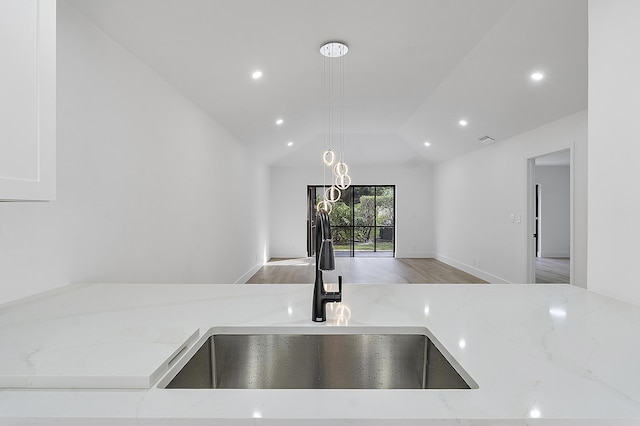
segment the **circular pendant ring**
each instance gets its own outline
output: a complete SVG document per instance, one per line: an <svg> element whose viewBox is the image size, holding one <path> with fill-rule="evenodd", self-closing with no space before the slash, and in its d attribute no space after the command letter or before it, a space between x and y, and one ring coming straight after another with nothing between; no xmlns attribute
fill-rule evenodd
<svg viewBox="0 0 640 426"><path fill-rule="evenodd" d="M339 200L341 196L341 192L337 187L332 185L332 186L325 191L325 199L329 201L330 203L334 203L338 201Z"/></svg>
<svg viewBox="0 0 640 426"><path fill-rule="evenodd" d="M336 187L343 191L347 189L350 185L351 183L351 179L349 175L347 174L342 174L344 175L337 176L336 179Z"/></svg>
<svg viewBox="0 0 640 426"><path fill-rule="evenodd" d="M335 160L335 154L332 150L328 150L324 152L323 157L323 161L326 166L332 166Z"/></svg>
<svg viewBox="0 0 640 426"><path fill-rule="evenodd" d="M324 211L328 214L330 214L332 210L332 206L330 202L326 199L321 201L317 204L316 209L318 211Z"/></svg>
<svg viewBox="0 0 640 426"><path fill-rule="evenodd" d="M345 175L348 173L348 167L346 163L342 162L339 162L335 164L333 171L336 176Z"/></svg>

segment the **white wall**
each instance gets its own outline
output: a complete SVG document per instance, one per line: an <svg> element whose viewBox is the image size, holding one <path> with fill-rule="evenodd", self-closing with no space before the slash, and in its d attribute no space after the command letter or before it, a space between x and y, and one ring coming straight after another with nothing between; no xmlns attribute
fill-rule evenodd
<svg viewBox="0 0 640 426"><path fill-rule="evenodd" d="M638 279L638 261L640 257L640 142L640 121L637 116L640 109L640 80L640 54L638 50L640 3L636 0L609 0L605 1L589 0L589 264L588 273L589 289L635 303L640 303L640 283Z"/></svg>
<svg viewBox="0 0 640 426"><path fill-rule="evenodd" d="M416 165L398 166L361 167L351 164L349 173L354 185L396 185L396 257L431 257L433 253L433 224L432 166L417 163ZM306 197L307 185L323 185L323 171L321 162L316 168L291 168L275 167L271 169L271 208L272 212L270 226L271 256L276 257L306 257Z"/></svg>
<svg viewBox="0 0 640 426"><path fill-rule="evenodd" d="M587 174L586 165L587 113L583 111L501 142L496 143L435 166L434 175L434 222L437 258L489 281L499 283L526 283L525 262L525 243L530 237L526 231L526 201L527 159L566 148L574 144L574 211L575 215L574 256L574 281L577 285L586 286L586 196ZM511 222L511 214L522 217L521 223Z"/></svg>
<svg viewBox="0 0 640 426"><path fill-rule="evenodd" d="M541 257L570 257L570 166L536 166L535 171L536 182L540 189L540 197L539 201L541 213L539 220L540 230L539 234L540 252Z"/></svg>
<svg viewBox="0 0 640 426"><path fill-rule="evenodd" d="M255 161L229 133L152 71L60 1L58 9L58 135L58 200L50 203L0 203L0 303L74 282L197 282L220 283L241 280L268 256L268 223L267 196L268 168Z"/></svg>

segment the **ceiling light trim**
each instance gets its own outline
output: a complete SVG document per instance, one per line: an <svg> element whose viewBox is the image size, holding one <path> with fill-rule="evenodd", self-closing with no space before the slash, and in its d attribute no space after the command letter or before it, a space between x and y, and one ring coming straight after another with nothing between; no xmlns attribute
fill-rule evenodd
<svg viewBox="0 0 640 426"><path fill-rule="evenodd" d="M338 58L343 56L347 54L349 50L348 46L345 42L336 40L332 41L324 42L320 48L320 53L324 56L330 58Z"/></svg>

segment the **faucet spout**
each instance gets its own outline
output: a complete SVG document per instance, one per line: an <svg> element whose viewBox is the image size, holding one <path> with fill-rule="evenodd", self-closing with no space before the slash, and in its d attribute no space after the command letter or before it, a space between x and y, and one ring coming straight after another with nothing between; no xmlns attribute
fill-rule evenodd
<svg viewBox="0 0 640 426"><path fill-rule="evenodd" d="M312 320L315 322L322 322L326 321L326 303L342 302L342 277L339 275L339 288L338 292L327 292L324 287L322 270L335 270L335 259L331 234L330 222L328 212L321 210L317 212L316 221L316 258L315 277L312 312Z"/></svg>

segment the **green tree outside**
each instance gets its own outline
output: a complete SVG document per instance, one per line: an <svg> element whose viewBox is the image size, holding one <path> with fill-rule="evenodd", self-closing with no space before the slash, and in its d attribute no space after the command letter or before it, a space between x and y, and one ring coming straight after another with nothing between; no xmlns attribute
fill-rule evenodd
<svg viewBox="0 0 640 426"><path fill-rule="evenodd" d="M377 187L351 187L342 193L341 199L335 203L329 216L332 229L332 235L334 242L334 249L339 250L351 250L351 240L356 244L356 250L363 250L370 251L374 250L374 241L376 237L373 233L374 227L394 227L394 187L388 186L379 186ZM393 251L393 241L375 241L375 246L378 250ZM322 199L322 192L318 196L317 203Z"/></svg>

